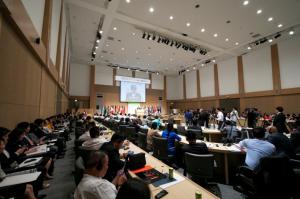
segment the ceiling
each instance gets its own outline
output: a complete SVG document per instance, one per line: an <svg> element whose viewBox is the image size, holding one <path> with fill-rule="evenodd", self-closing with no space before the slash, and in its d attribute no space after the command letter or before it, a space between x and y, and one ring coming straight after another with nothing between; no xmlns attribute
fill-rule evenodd
<svg viewBox="0 0 300 199"><path fill-rule="evenodd" d="M299 33L300 15L300 0L249 0L249 5L243 5L245 0L172 0L128 0L113 0L109 1L103 0L68 0L67 5L71 39L71 60L85 63L108 64L160 72L167 74L177 74L180 70L199 65L209 59L222 60L248 52L249 44L260 39L294 27L295 33ZM194 46L198 46L208 50L207 55L201 55L199 51L193 52L156 42L159 35ZM91 63L91 56L95 43L101 17L105 20L101 21L102 38L96 51L96 59ZM145 31L156 34L156 41L141 38ZM285 31L279 39L286 39L290 37ZM255 48L271 44L267 43L254 47ZM150 7L154 9L153 13L149 11ZM256 14L258 10L262 10L260 14ZM267 20L272 17L272 21ZM277 26L282 23L282 27Z"/></svg>

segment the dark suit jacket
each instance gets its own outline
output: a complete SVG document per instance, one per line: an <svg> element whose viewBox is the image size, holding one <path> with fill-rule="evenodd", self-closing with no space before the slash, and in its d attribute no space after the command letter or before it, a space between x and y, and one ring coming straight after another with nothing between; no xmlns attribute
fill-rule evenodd
<svg viewBox="0 0 300 199"><path fill-rule="evenodd" d="M288 130L286 126L286 118L284 114L282 113L280 113L276 115L273 121L273 124L277 129L279 133L288 133Z"/></svg>
<svg viewBox="0 0 300 199"><path fill-rule="evenodd" d="M197 154L209 154L208 149L205 143L198 143L194 144L187 144L183 146L182 147L183 156L186 152L190 153Z"/></svg>
<svg viewBox="0 0 300 199"><path fill-rule="evenodd" d="M292 133L290 139L291 144L295 153L300 153L300 132L294 132L296 133Z"/></svg>
<svg viewBox="0 0 300 199"><path fill-rule="evenodd" d="M112 142L107 142L102 145L100 149L101 150L105 151L107 154L109 159L108 168L106 175L103 177L111 182L114 178L119 170L123 168L124 164L124 161L120 160L120 155L118 150L114 148Z"/></svg>
<svg viewBox="0 0 300 199"><path fill-rule="evenodd" d="M286 136L281 133L273 133L268 136L267 140L271 143L276 147L276 151L279 155L279 153L283 153L290 157L292 157L294 156L294 152L290 141Z"/></svg>

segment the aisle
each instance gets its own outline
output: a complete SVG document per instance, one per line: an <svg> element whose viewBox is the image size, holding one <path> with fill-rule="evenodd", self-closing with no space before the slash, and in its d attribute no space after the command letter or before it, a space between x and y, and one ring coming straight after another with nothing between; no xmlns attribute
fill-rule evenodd
<svg viewBox="0 0 300 199"><path fill-rule="evenodd" d="M74 179L72 172L74 169L75 156L74 149L74 135L71 135L71 140L67 142L67 150L64 158L56 160L55 164L54 179L49 181L51 185L49 188L40 192L42 194L47 194L47 195L46 199L66 199L70 198L70 197L73 192L75 188L75 184Z"/></svg>

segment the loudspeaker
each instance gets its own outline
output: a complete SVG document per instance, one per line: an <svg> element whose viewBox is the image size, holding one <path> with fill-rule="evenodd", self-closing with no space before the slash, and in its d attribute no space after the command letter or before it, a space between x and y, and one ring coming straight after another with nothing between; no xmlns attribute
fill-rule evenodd
<svg viewBox="0 0 300 199"><path fill-rule="evenodd" d="M41 41L40 37L39 37L35 39L35 43L38 44L40 44L40 39Z"/></svg>
<svg viewBox="0 0 300 199"><path fill-rule="evenodd" d="M162 100L162 97L159 97L159 100Z"/></svg>

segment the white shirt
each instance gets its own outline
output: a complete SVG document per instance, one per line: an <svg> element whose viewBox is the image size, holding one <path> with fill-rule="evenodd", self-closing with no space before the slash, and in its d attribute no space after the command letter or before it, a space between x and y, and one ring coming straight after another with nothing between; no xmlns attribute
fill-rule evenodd
<svg viewBox="0 0 300 199"><path fill-rule="evenodd" d="M91 138L85 141L82 145L83 148L87 150L99 150L102 145L106 142L108 141L103 137L101 136L97 138Z"/></svg>
<svg viewBox="0 0 300 199"><path fill-rule="evenodd" d="M115 199L117 194L117 190L114 184L100 177L97 177L86 174L85 173L82 179L76 189L74 194L74 198L77 199Z"/></svg>
<svg viewBox="0 0 300 199"><path fill-rule="evenodd" d="M224 116L222 112L220 110L217 114L217 121L224 121Z"/></svg>
<svg viewBox="0 0 300 199"><path fill-rule="evenodd" d="M237 122L237 121L239 118L238 112L235 110L233 110L230 114L230 120L236 122Z"/></svg>
<svg viewBox="0 0 300 199"><path fill-rule="evenodd" d="M253 170L259 165L260 161L261 158L272 155L275 151L275 146L272 144L266 141L257 139L246 139L241 141L240 141L239 145L242 147L245 147L247 150L245 162L249 168L250 168Z"/></svg>
<svg viewBox="0 0 300 199"><path fill-rule="evenodd" d="M78 140L82 141L86 141L86 140L90 139L90 135L89 131L87 131L79 137Z"/></svg>

